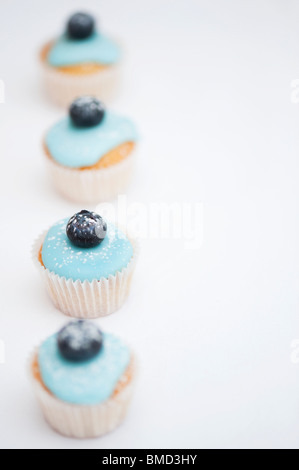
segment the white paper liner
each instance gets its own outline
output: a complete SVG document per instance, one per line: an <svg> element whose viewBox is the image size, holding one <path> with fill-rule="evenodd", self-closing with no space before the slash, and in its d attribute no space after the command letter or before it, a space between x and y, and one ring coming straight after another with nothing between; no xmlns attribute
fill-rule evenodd
<svg viewBox="0 0 299 470"><path fill-rule="evenodd" d="M56 104L65 108L70 106L74 99L84 95L91 95L96 97L108 104L114 99L120 86L121 80L121 65L112 65L104 69L98 71L92 74L80 75L74 75L63 72L56 68L49 66L44 60L42 63L42 74L45 90L50 99Z"/></svg>
<svg viewBox="0 0 299 470"><path fill-rule="evenodd" d="M100 437L116 429L123 421L126 417L133 393L136 376L136 361L133 355L130 366L132 369L132 378L116 396L110 398L101 404L92 406L74 405L62 401L51 395L33 375L32 367L37 353L36 349L30 358L29 365L29 375L34 391L36 397L42 410L44 416L49 425L57 432L64 436L72 438L83 439ZM125 375L120 380L125 380Z"/></svg>
<svg viewBox="0 0 299 470"><path fill-rule="evenodd" d="M128 296L130 291L131 283L139 252L139 244L136 239L128 237L133 247L133 256L127 267L120 271L115 275L111 275L108 279L104 278L92 282L86 281L82 282L79 280L75 281L61 277L42 266L38 258L40 251L48 231L41 235L34 244L32 252L33 261L40 273L46 285L47 291L55 307L67 316L82 319L94 319L112 314L121 308Z"/></svg>
<svg viewBox="0 0 299 470"><path fill-rule="evenodd" d="M107 168L84 170L72 169L61 166L48 156L46 158L46 164L56 189L65 197L73 202L90 204L104 202L108 201L115 198L119 195L125 193L131 181L133 173L136 156L134 149L124 160Z"/></svg>

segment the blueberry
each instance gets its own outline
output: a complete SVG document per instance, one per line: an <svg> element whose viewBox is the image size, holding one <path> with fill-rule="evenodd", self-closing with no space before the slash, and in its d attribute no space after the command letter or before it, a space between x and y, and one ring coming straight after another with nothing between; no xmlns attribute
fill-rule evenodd
<svg viewBox="0 0 299 470"><path fill-rule="evenodd" d="M72 39L77 40L81 40L85 39L89 37L93 34L95 27L95 22L94 18L90 15L85 13L75 13L70 19L67 25L67 30L68 36Z"/></svg>
<svg viewBox="0 0 299 470"><path fill-rule="evenodd" d="M81 320L71 322L62 329L58 334L58 347L61 354L67 360L75 362L81 362L89 360L97 356L103 345L103 336L100 330L93 323Z"/></svg>
<svg viewBox="0 0 299 470"><path fill-rule="evenodd" d="M75 126L80 127L86 127L84 128L93 127L99 125L103 121L105 114L105 109L103 105L100 101L93 97L85 96L77 99L73 102L70 108L70 116L72 121Z"/></svg>
<svg viewBox="0 0 299 470"><path fill-rule="evenodd" d="M98 246L105 238L107 231L107 225L103 218L95 213L84 210L79 213L75 215L69 220L66 231L68 237L71 242L76 246L83 248L90 248Z"/></svg>

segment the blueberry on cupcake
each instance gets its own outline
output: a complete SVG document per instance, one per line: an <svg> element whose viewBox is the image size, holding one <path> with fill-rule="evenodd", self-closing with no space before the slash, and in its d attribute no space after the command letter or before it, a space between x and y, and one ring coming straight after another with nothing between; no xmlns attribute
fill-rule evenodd
<svg viewBox="0 0 299 470"><path fill-rule="evenodd" d="M59 37L45 45L41 52L41 58L44 74L46 89L50 97L59 105L68 106L75 97L85 94L92 94L106 100L112 99L118 89L119 75L119 66L121 59L121 51L119 45L108 37L102 32L93 16L84 12L78 12L71 16L67 22L65 30Z"/></svg>
<svg viewBox="0 0 299 470"><path fill-rule="evenodd" d="M134 356L129 347L120 339L110 334L102 332L95 324L85 321L73 321L67 325L60 331L43 342L30 358L30 376L36 396L47 421L57 432L68 437L81 438L91 438L101 436L113 430L124 420L131 400L136 372Z"/></svg>
<svg viewBox="0 0 299 470"><path fill-rule="evenodd" d="M46 134L44 144L48 169L55 185L59 192L69 199L79 203L96 203L109 200L125 192L130 182L134 166L134 157L138 136L135 125L129 118L116 114L105 108L102 102L93 97L85 96L75 100L70 107L68 116L56 123Z"/></svg>
<svg viewBox="0 0 299 470"><path fill-rule="evenodd" d="M50 297L55 306L66 315L77 318L91 319L111 314L116 311L124 304L129 292L138 252L138 246L136 240L128 236L112 224L106 222L99 214L84 210L71 217L60 221L51 227L44 235L39 238L34 247L33 254L34 260L45 282Z"/></svg>

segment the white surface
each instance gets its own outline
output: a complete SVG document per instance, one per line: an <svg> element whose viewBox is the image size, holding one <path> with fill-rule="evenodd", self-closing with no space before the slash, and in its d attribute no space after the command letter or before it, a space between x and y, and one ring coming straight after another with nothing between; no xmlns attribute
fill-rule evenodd
<svg viewBox="0 0 299 470"><path fill-rule="evenodd" d="M298 312L299 256L298 249L298 192L299 106L290 102L290 82L299 77L299 6L297 0L147 0L65 1L1 0L0 31L0 77L6 82L6 104L0 105L1 125L1 304L0 337L6 343L6 365L0 365L0 446L33 448L134 448L299 447L299 367L290 362L291 341L299 337ZM129 193L130 202L204 202L204 245L196 252L185 251L180 241L170 243L145 240L130 300L118 314L99 322L103 328L121 334L129 340L139 355L141 371L135 398L128 420L118 431L100 440L81 442L66 440L52 432L43 421L26 377L25 362L31 349L65 323L65 318L52 307L30 260L30 250L33 239L51 223L79 209L60 198L49 185L42 161L41 140L43 133L62 113L47 103L40 93L36 59L38 47L57 32L67 15L82 6L98 13L105 28L124 39L128 50L124 91L115 108L134 116L144 135L137 178Z"/></svg>

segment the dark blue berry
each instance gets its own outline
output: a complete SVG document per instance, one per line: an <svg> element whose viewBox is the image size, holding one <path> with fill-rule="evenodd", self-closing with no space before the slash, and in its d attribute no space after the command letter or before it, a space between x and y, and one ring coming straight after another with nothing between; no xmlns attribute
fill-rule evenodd
<svg viewBox="0 0 299 470"><path fill-rule="evenodd" d="M89 37L93 34L95 27L95 22L94 18L90 15L85 13L75 13L70 19L67 26L67 32L69 37L74 40L81 40L85 39Z"/></svg>
<svg viewBox="0 0 299 470"><path fill-rule="evenodd" d="M73 216L68 222L66 232L69 239L75 246L82 248L90 248L98 246L105 238L107 231L107 225L103 218L97 214L89 211L84 210L79 213Z"/></svg>
<svg viewBox="0 0 299 470"><path fill-rule="evenodd" d="M83 128L93 127L99 125L103 121L105 114L105 109L103 105L100 101L93 97L85 96L77 99L73 102L70 108L70 116L74 125L78 127L85 127Z"/></svg>
<svg viewBox="0 0 299 470"><path fill-rule="evenodd" d="M77 362L86 361L96 357L102 348L103 344L103 334L93 323L81 320L79 321L73 321L63 328L58 334L58 347L61 354L66 360Z"/></svg>

